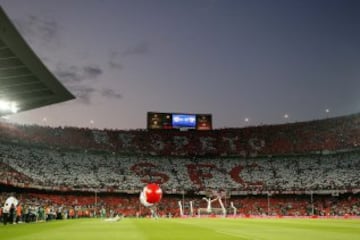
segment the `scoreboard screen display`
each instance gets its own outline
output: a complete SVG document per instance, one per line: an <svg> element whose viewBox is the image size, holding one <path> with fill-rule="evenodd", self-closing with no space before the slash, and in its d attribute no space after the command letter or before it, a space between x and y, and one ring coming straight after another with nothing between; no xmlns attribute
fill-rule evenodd
<svg viewBox="0 0 360 240"><path fill-rule="evenodd" d="M211 130L212 128L212 116L209 114L198 114L196 120L196 129L201 130Z"/></svg>
<svg viewBox="0 0 360 240"><path fill-rule="evenodd" d="M172 114L172 126L175 128L193 128L193 130L196 126L196 115L192 114Z"/></svg>
<svg viewBox="0 0 360 240"><path fill-rule="evenodd" d="M147 120L148 124L148 129L172 129L172 118L171 114L163 113L148 113L148 118Z"/></svg>
<svg viewBox="0 0 360 240"><path fill-rule="evenodd" d="M211 114L198 114L176 113L167 113L151 112L147 112L147 129L185 129L208 130L212 130L212 118Z"/></svg>

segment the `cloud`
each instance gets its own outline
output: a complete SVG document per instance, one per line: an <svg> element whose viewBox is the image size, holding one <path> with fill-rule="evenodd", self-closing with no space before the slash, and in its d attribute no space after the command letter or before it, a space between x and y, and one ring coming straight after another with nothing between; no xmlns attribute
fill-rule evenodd
<svg viewBox="0 0 360 240"><path fill-rule="evenodd" d="M76 85L78 86L70 86L69 88L70 90L76 97L81 103L89 105L90 103L91 105L91 99L96 92L97 90L94 88L81 85Z"/></svg>
<svg viewBox="0 0 360 240"><path fill-rule="evenodd" d="M31 42L41 42L41 44L49 45L54 44L59 45L59 24L55 20L36 16L32 15L28 15L25 19L15 19L14 22L17 28L26 39Z"/></svg>
<svg viewBox="0 0 360 240"><path fill-rule="evenodd" d="M112 89L102 89L101 94L103 96L109 98L121 99L123 98L122 94L118 93Z"/></svg>
<svg viewBox="0 0 360 240"><path fill-rule="evenodd" d="M54 73L59 79L59 80L65 84L69 84L78 83L88 80L92 80L97 79L103 74L103 70L98 66L94 65L78 66L73 65L69 66L62 64L58 64L55 69Z"/></svg>
<svg viewBox="0 0 360 240"><path fill-rule="evenodd" d="M110 68L113 69L121 70L125 67L124 66L121 61L124 60L121 58L125 58L131 56L141 55L145 55L149 53L149 43L145 42L142 42L130 47L129 47L123 51L119 52L120 51L111 51L108 63Z"/></svg>
<svg viewBox="0 0 360 240"><path fill-rule="evenodd" d="M57 65L55 71L54 69L54 74L57 76L60 81L64 83L68 83L81 82L82 80L82 78L79 70L78 67L74 66L69 66Z"/></svg>
<svg viewBox="0 0 360 240"><path fill-rule="evenodd" d="M86 77L88 78L95 79L99 77L103 72L103 70L98 66L93 65L91 66L84 66L82 70L83 70L84 75L85 79Z"/></svg>
<svg viewBox="0 0 360 240"><path fill-rule="evenodd" d="M110 99L121 99L123 98L122 94L113 89L109 88L104 88L100 89L88 86L92 81L100 79L104 72L102 68L96 65L90 65L80 66L72 65L58 64L53 72L54 72L60 81L65 84L68 89L74 94L80 103L90 105L92 101L95 96L98 96Z"/></svg>
<svg viewBox="0 0 360 240"><path fill-rule="evenodd" d="M89 87L89 80L93 81L99 79L104 72L102 68L96 65L86 65L84 66L68 65L61 63L56 65L55 70L53 71L57 78L64 84L65 84L81 103L86 104L91 104L92 97L96 94L100 92L97 88Z"/></svg>
<svg viewBox="0 0 360 240"><path fill-rule="evenodd" d="M120 53L117 51L111 51L110 54L108 63L110 68L113 69L122 70L124 66L123 65L120 61L119 57Z"/></svg>
<svg viewBox="0 0 360 240"><path fill-rule="evenodd" d="M119 93L112 89L106 88L104 88L100 90L95 88L82 85L75 85L69 87L70 91L75 95L79 102L83 104L90 105L92 102L93 98L97 95L110 99L122 99L123 97L121 93Z"/></svg>
<svg viewBox="0 0 360 240"><path fill-rule="evenodd" d="M100 66L96 64L73 64L66 62L58 62L51 65L54 66L52 71L57 78L75 95L79 103L86 104L91 104L95 97L99 97L115 99L122 99L123 96L115 90L106 87L101 89L89 84L91 84L99 80L104 76L104 69ZM54 20L47 17L32 15L24 16L20 19L15 19L14 22L17 28L29 43L39 45L50 48L52 51L58 49L60 41L59 35L61 29L58 23ZM122 69L121 59L122 55L127 56L147 53L148 49L147 44L138 44L132 48L126 49L123 53L114 51L110 54L109 65L111 69ZM47 58L42 60L45 61L50 62L52 58Z"/></svg>
<svg viewBox="0 0 360 240"><path fill-rule="evenodd" d="M144 55L149 53L149 44L147 42L143 42L128 48L121 53L121 56L124 57L135 55Z"/></svg>
<svg viewBox="0 0 360 240"><path fill-rule="evenodd" d="M124 68L123 64L122 64L114 59L110 59L109 61L109 65L111 69L123 70L122 69Z"/></svg>

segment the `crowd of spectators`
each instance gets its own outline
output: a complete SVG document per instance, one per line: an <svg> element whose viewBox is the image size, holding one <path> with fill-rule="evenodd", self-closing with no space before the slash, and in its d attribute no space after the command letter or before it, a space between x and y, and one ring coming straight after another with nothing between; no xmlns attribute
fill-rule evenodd
<svg viewBox="0 0 360 240"><path fill-rule="evenodd" d="M21 205L21 212L17 221L23 222L42 221L47 221L55 219L87 218L91 217L104 218L109 218L118 215L126 217L150 217L150 210L139 203L139 195L127 194L85 195L72 193L63 194L53 193L10 193L17 197ZM275 216L279 217L286 216L320 216L324 217L345 216L360 216L360 201L359 194L346 194L338 196L318 195L281 195L267 196L263 195L229 196L222 200L227 211L227 217L233 217L268 216ZM191 195L193 196L170 195L163 198L157 208L158 216L165 217L180 217L179 201L184 205L183 212L185 216L198 216L198 208L206 208L207 202L203 200L201 196ZM9 193L0 195L0 201L4 201ZM215 201L212 205L213 208L220 208L219 202ZM193 212L190 211L190 201L192 202ZM235 213L231 206L237 208Z"/></svg>
<svg viewBox="0 0 360 240"><path fill-rule="evenodd" d="M193 200L195 208L203 208L205 203L200 199L208 190L223 191L232 196L225 205L232 201L243 215L304 215L315 214L319 215L346 214L359 215L360 169L360 113L355 115L301 123L252 127L237 129L223 129L210 131L142 130L123 131L76 128L57 128L34 126L26 126L0 122L0 185L25 189L56 193L31 193L20 195L24 206L24 221L41 220L62 217L112 216L117 213L129 216L140 216L148 211L138 206L137 195L147 182L158 182L166 195L159 207L160 214L165 215L178 216L178 201L188 202ZM117 195L105 195L98 199L87 195L89 192L100 195L104 193ZM309 202L309 194L317 196L314 201ZM1 203L7 193L3 193ZM76 192L84 195L72 195Z"/></svg>
<svg viewBox="0 0 360 240"><path fill-rule="evenodd" d="M22 125L0 122L0 139L55 147L107 151L124 154L148 154L160 156L245 156L290 154L305 154L317 152L330 152L342 149L357 149L360 145L360 113L348 116L305 122L276 125L267 125L243 128L223 129L218 129L210 131L148 130L103 130L67 127L44 127L33 125Z"/></svg>
<svg viewBox="0 0 360 240"><path fill-rule="evenodd" d="M337 191L346 192L360 189L360 151L341 152L328 154L259 157L255 158L232 157L228 158L212 157L200 157L200 158L123 155L110 152L99 152L57 149L10 143L1 143L0 148L0 182L16 186L41 189L68 190L118 192L138 192L146 182L155 182L161 184L164 191L174 193L182 191L191 192L197 192L210 189L223 189L234 193L249 192L263 193L268 191L279 193L294 191Z"/></svg>

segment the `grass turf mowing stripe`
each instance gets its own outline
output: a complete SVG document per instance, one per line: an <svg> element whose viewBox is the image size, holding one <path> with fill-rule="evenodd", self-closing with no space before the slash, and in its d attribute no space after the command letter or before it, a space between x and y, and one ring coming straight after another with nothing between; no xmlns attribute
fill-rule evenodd
<svg viewBox="0 0 360 240"><path fill-rule="evenodd" d="M113 222L106 222L100 219L82 219L80 220L76 220L54 221L46 223L23 224L0 227L0 239L3 240L43 240L64 240L68 239L77 240L93 240L104 239L108 240L123 239L146 239L131 221Z"/></svg>
<svg viewBox="0 0 360 240"><path fill-rule="evenodd" d="M193 218L191 219L132 219L128 218L117 222L106 222L100 219L87 219L54 221L46 223L41 223L10 225L4 226L0 224L0 240L43 240L47 239L56 240L70 239L75 240L96 240L100 239L113 240L121 239L158 240L169 240L196 239L217 240L222 239L229 240L233 239L244 240L254 239L261 240L285 240L289 239L294 240L319 240L323 239L330 240L351 240L360 239L360 220L328 219L323 220L317 219L204 219Z"/></svg>
<svg viewBox="0 0 360 240"><path fill-rule="evenodd" d="M243 239L275 239L279 240L284 239L300 240L305 239L309 240L312 239L343 239L360 239L360 235L359 220L324 220L302 219L289 219L285 220L273 219L197 219L199 220L193 219L189 221L177 220L183 224L190 224L208 228L210 232L215 230L219 233L231 236L237 236Z"/></svg>

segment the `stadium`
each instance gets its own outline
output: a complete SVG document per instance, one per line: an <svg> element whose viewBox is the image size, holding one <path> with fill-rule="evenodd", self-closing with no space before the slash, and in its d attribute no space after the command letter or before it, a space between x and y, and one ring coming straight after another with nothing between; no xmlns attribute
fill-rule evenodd
<svg viewBox="0 0 360 240"><path fill-rule="evenodd" d="M100 239L305 239L358 239L360 235L359 225L360 203L360 113L350 115L303 122L238 128L212 129L211 114L166 113L148 112L147 129L135 130L105 130L71 127L51 127L15 124L4 121L0 122L0 203L4 203L11 197L17 198L17 208L10 219L5 220L4 207L1 212L0 239ZM47 69L22 38L4 12L0 8L0 97L10 96L11 102L1 102L1 116L74 99L74 97ZM140 191L149 183L157 184L162 190L162 198L153 210L139 200Z"/></svg>

